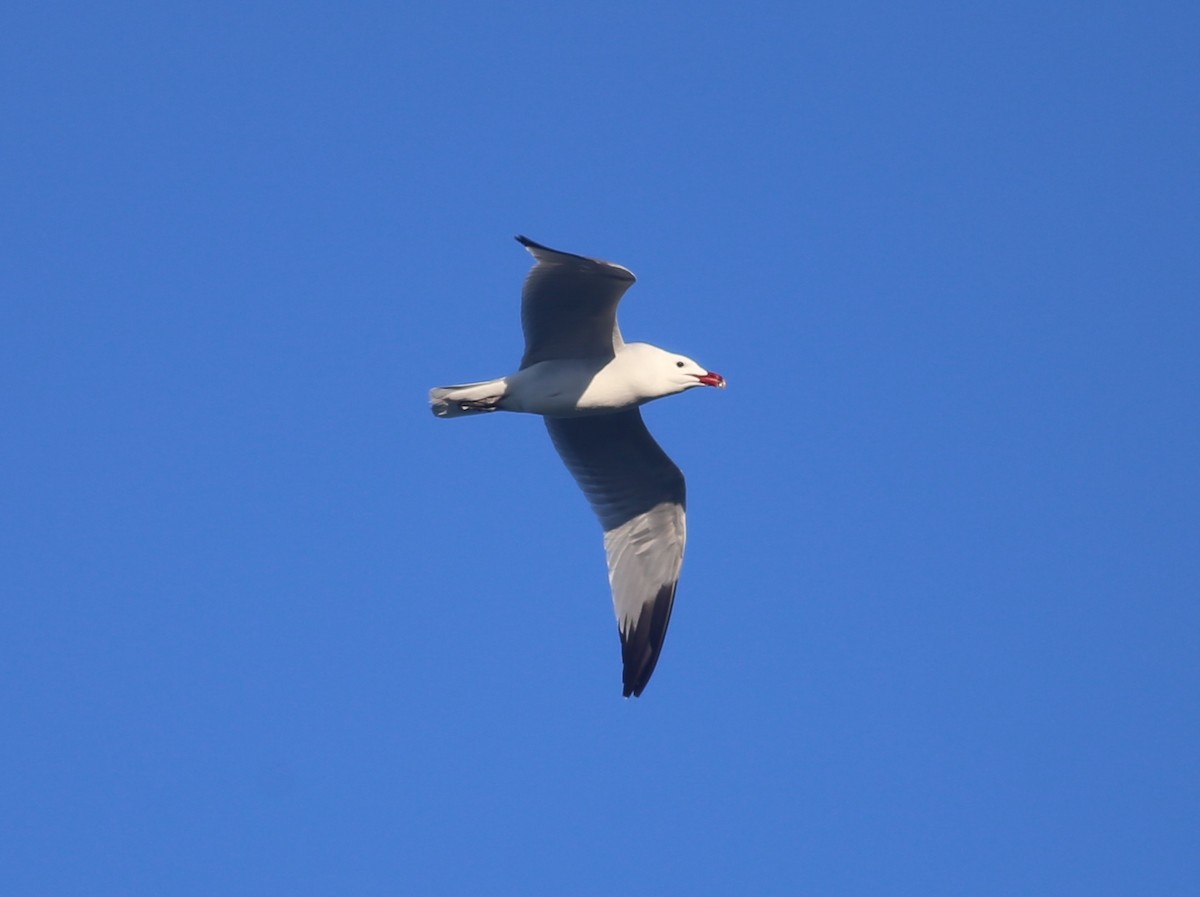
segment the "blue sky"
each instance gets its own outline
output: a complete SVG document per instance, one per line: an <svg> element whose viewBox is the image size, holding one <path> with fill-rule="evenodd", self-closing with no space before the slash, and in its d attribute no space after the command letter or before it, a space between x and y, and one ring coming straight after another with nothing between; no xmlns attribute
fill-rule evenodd
<svg viewBox="0 0 1200 897"><path fill-rule="evenodd" d="M0 14L3 136L0 140L0 348L4 626L0 627L0 880L9 895L688 894L838 895L1185 894L1200 887L1197 701L1200 216L1198 12L1190 3L1002 4L636 4L610 1L549 8L506 4L29 4ZM621 311L625 335L689 354L730 379L727 392L697 391L646 408L650 428L689 477L689 551L666 649L644 697L625 701L598 526L536 420L516 415L438 422L425 406L429 386L502 375L520 359L519 286L530 261L513 234L625 264L639 276Z"/></svg>

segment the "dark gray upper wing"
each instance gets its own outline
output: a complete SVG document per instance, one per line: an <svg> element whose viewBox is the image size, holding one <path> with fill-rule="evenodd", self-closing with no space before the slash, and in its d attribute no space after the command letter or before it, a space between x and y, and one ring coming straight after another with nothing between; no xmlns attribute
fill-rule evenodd
<svg viewBox="0 0 1200 897"><path fill-rule="evenodd" d="M663 644L672 609L686 541L685 486L683 475L648 432L637 408L613 414L571 418L546 418L546 425L560 456L579 484L603 526L613 600L622 646L624 695L640 695L655 668Z"/></svg>
<svg viewBox="0 0 1200 897"><path fill-rule="evenodd" d="M622 266L551 249L519 235L516 239L537 259L525 282L522 295L522 323L526 345L521 369L544 360L611 357L622 342L616 319L617 305L625 292L635 281L634 275Z"/></svg>

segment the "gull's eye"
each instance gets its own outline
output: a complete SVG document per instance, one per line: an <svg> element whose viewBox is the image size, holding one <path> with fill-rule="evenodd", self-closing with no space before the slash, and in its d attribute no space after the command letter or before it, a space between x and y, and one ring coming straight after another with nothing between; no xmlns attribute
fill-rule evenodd
<svg viewBox="0 0 1200 897"><path fill-rule="evenodd" d="M684 366L684 362L682 361L677 361L676 364L677 368L683 368Z"/></svg>

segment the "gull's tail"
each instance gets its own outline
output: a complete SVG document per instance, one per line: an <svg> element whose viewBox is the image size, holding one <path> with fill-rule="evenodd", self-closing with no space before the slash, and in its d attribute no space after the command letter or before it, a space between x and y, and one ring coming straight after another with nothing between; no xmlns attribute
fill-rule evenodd
<svg viewBox="0 0 1200 897"><path fill-rule="evenodd" d="M456 417L498 410L506 391L506 377L491 380L451 386L437 387L431 390L429 395L431 408L436 417Z"/></svg>

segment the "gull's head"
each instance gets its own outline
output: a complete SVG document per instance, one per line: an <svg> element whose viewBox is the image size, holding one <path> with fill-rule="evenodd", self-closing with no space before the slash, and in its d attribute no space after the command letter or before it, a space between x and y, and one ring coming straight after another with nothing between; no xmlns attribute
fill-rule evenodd
<svg viewBox="0 0 1200 897"><path fill-rule="evenodd" d="M673 353L648 344L627 344L624 348L626 352L631 352L630 360L634 363L638 385L648 400L678 393L697 386L726 387L724 376L709 370L692 359L677 353Z"/></svg>

